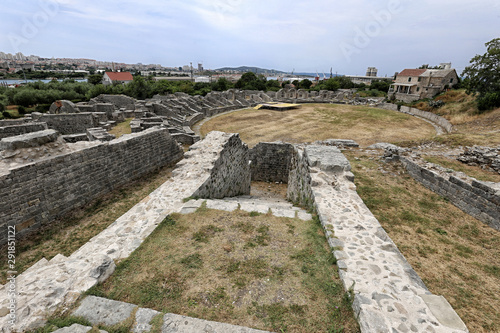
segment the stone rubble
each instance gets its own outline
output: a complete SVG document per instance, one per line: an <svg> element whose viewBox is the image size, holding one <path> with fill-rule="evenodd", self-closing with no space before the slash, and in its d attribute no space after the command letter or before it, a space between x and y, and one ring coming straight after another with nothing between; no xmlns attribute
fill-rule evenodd
<svg viewBox="0 0 500 333"><path fill-rule="evenodd" d="M500 146L497 148L474 146L472 147L466 147L464 151L457 159L459 161L465 164L482 167L484 169L488 169L496 172L500 174Z"/></svg>

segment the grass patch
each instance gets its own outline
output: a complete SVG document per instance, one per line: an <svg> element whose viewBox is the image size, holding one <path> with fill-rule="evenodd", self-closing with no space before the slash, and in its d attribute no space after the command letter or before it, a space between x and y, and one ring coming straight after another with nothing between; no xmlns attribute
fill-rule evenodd
<svg viewBox="0 0 500 333"><path fill-rule="evenodd" d="M120 123L119 123L110 130L108 132L111 134L116 136L116 138L118 138L123 135L126 134L132 134L130 124L133 119L134 118L127 118L126 120Z"/></svg>
<svg viewBox="0 0 500 333"><path fill-rule="evenodd" d="M500 320L497 309L500 308L500 276L498 272L500 265L500 233L468 215L434 193L428 190L411 178L400 164L379 162L379 155L356 150L345 152L351 164L359 194L382 225L408 261L424 281L431 292L445 297L463 320L471 332L493 332L500 331Z"/></svg>
<svg viewBox="0 0 500 333"><path fill-rule="evenodd" d="M252 146L260 142L284 141L294 143L309 142L328 139L334 137L339 137L352 139L363 145L367 145L379 142L396 142L406 140L414 140L434 137L435 129L429 124L419 119L398 112L360 106L329 104L307 104L298 109L290 110L283 112L262 109L262 110L249 109L219 116L208 121L201 126L201 134L206 135L209 131L217 130L234 133L239 133L243 141ZM394 123L399 124L395 128Z"/></svg>
<svg viewBox="0 0 500 333"><path fill-rule="evenodd" d="M244 211L226 212L205 209L188 215L173 214L159 225L148 239L127 259L118 264L115 272L108 280L92 289L91 293L167 312L278 332L325 332L337 330L344 332L358 332L359 328L352 312L350 297L345 294L335 266L335 262L320 225L313 221L307 222L268 215L250 216ZM193 234L201 233L206 242L193 239Z"/></svg>
<svg viewBox="0 0 500 333"><path fill-rule="evenodd" d="M170 178L172 168L163 168L157 173L148 175L135 182L130 183L126 186L116 189L112 192L96 200L85 207L75 210L72 214L60 219L41 229L35 235L17 240L16 257L16 269L20 274L25 270L44 257L49 260L59 253L68 256L75 251L125 213L163 183ZM4 246L0 252L0 283L6 284L7 260L7 250Z"/></svg>

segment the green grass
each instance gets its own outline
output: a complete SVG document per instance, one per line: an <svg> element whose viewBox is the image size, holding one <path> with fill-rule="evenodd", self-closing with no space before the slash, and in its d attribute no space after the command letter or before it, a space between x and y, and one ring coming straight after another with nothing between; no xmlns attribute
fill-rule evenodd
<svg viewBox="0 0 500 333"><path fill-rule="evenodd" d="M295 219L279 218L269 215L250 216L244 211L226 212L215 211L206 208L192 214L184 215L174 214L164 220L132 255L118 264L114 274L105 282L93 288L87 293L127 302L162 311L278 332L359 332L351 305L352 296L344 291L335 266L336 262L327 243L321 226L317 220L306 222Z"/></svg>

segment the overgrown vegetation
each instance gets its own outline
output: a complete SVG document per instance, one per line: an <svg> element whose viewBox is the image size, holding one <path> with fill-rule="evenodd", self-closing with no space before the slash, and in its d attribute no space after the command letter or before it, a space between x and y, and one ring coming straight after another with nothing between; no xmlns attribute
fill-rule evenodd
<svg viewBox="0 0 500 333"><path fill-rule="evenodd" d="M250 214L242 211L230 212L215 211L203 207L195 213L187 215L173 214L159 225L153 233L129 258L122 261L108 280L92 289L88 293L128 302L161 311L279 332L359 332L351 307L352 295L344 292L335 264L335 260L327 243L321 226L317 220L306 222L296 219L279 218L268 214Z"/></svg>
<svg viewBox="0 0 500 333"><path fill-rule="evenodd" d="M490 41L485 44L487 50L485 54L481 55L477 55L470 60L471 65L466 67L462 75L465 77L464 84L468 93L478 94L477 101L477 107L481 112L495 108L500 106L500 38L497 38Z"/></svg>
<svg viewBox="0 0 500 333"><path fill-rule="evenodd" d="M474 219L451 204L445 199L426 189L410 177L399 164L387 164L379 160L380 156L367 152L353 150L346 154L353 168L358 193L409 262L423 280L432 293L445 296L466 324L471 332L495 332L500 330L500 320L497 310L500 306L500 238L499 232Z"/></svg>
<svg viewBox="0 0 500 333"><path fill-rule="evenodd" d="M456 171L464 173L470 177L472 177L482 181L495 182L500 182L500 176L497 172L485 170L477 166L471 166L464 164L460 162L455 159L451 159L446 157L436 156L424 156L424 159L428 162L440 165L443 167Z"/></svg>

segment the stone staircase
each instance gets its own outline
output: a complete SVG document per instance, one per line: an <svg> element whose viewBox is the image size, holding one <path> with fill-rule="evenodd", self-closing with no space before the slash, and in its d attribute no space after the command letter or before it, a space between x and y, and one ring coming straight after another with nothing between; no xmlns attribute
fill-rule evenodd
<svg viewBox="0 0 500 333"><path fill-rule="evenodd" d="M227 211L233 211L238 209L243 211L252 212L257 212L263 214L271 213L273 215L278 217L297 218L307 221L312 219L312 215L299 207L295 207L290 203L283 199L271 198L262 198L251 196L240 196L221 199L205 199L191 200L184 204L180 211L181 214L186 214L194 212L206 202L206 208Z"/></svg>

